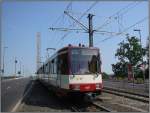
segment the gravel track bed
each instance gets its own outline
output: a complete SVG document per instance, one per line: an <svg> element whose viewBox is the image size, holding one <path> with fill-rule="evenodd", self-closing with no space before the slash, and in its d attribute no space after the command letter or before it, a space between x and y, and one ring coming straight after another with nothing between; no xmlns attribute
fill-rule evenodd
<svg viewBox="0 0 150 113"><path fill-rule="evenodd" d="M99 95L99 97L101 101L98 101L98 103L103 105L114 110L114 111L118 111L122 112L122 111L126 112L131 111L136 111L134 112L139 111L149 111L149 103L139 102L141 101L134 100L127 98L119 96L113 95L114 94L104 93L104 91L100 97Z"/></svg>

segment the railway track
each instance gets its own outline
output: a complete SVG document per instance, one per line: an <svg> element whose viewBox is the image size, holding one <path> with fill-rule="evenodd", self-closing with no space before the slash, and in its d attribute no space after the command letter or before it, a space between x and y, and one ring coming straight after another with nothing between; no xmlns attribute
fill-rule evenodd
<svg viewBox="0 0 150 113"><path fill-rule="evenodd" d="M126 104L124 104L117 102L110 101L108 102L103 102L102 100L98 99L100 101L94 102L93 101L93 105L97 106L98 107L104 111L107 112L130 112L128 111L135 112L148 112L146 111L148 110L144 109L130 105Z"/></svg>
<svg viewBox="0 0 150 113"><path fill-rule="evenodd" d="M110 112L115 111L111 109L99 104L95 102L94 102L91 104L102 110L103 111L108 112Z"/></svg>
<svg viewBox="0 0 150 113"><path fill-rule="evenodd" d="M98 100L94 101L87 101L81 100L83 101L78 101L74 103L75 102L72 102L70 107L71 111L76 112L109 112L114 111L112 109L108 108L97 102L97 101L102 102Z"/></svg>
<svg viewBox="0 0 150 113"><path fill-rule="evenodd" d="M113 91L117 91L130 94L135 95L141 96L144 97L149 98L149 95L136 93L134 92L130 92L123 89L117 89L106 87L104 87L104 89L113 90Z"/></svg>
<svg viewBox="0 0 150 113"><path fill-rule="evenodd" d="M109 93L119 96L121 96L135 100L141 101L147 103L149 103L149 96L135 93L129 92L122 90L115 89L111 88L106 88L106 86L103 90L103 92Z"/></svg>
<svg viewBox="0 0 150 113"><path fill-rule="evenodd" d="M71 111L76 112L82 112L80 109L75 106L72 106L70 107Z"/></svg>
<svg viewBox="0 0 150 113"><path fill-rule="evenodd" d="M90 102L87 106L86 104L86 108L88 108L91 110L88 110L80 106L81 104L82 103L75 105L77 104L73 104L72 109L71 107L72 111L77 112L97 112L99 111L106 112L125 111L123 110L128 111L138 111L142 112L144 111L145 113L145 110L144 110L140 108L129 105L126 105L118 103L114 103L114 102L109 104L108 102L105 102L105 100L103 104L103 102L100 98L97 98L96 101L94 101ZM149 103L149 96L143 94L139 94L126 91L122 90L113 89L109 88L105 88L104 87L103 92L113 94L117 96L125 97L133 100L137 100L145 103ZM106 105L105 105L106 103L108 104ZM82 104L84 104L83 102Z"/></svg>
<svg viewBox="0 0 150 113"><path fill-rule="evenodd" d="M95 103L91 103L88 107L84 108L80 108L80 107L73 105L75 106L71 106L70 110L71 108L71 111L76 112L96 112L100 111L109 112L113 111L111 109L104 107L106 106L98 105L100 104L93 102Z"/></svg>

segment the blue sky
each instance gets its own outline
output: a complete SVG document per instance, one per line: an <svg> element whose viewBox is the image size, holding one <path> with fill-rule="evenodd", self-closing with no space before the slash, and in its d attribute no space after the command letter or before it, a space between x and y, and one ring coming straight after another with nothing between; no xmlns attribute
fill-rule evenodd
<svg viewBox="0 0 150 113"><path fill-rule="evenodd" d="M5 54L5 65L6 75L10 75L14 73L14 59L16 56L18 60L22 62L22 65L24 65L24 69L27 74L35 72L36 66L36 33L39 32L41 33L41 53L42 61L46 60L45 59L46 53L46 48L51 47L55 47L53 48L59 49L69 44L76 45L80 43L84 44L88 47L88 33L77 33L74 31L70 33L62 41L61 37L67 32L55 31L51 31L47 29L52 26L55 27L68 27L73 21L67 15L63 15L63 11L70 2L71 1L63 1L59 2L53 1L46 2L39 1L41 2L3 2L2 7L2 36L3 46L7 46ZM93 25L94 29L95 29L102 25L107 20L112 21L108 25L99 30L104 31L108 31L119 32L128 27L134 24L139 21L145 17L148 17L148 2L145 1L141 2L136 2L132 1L124 2L123 1L117 2L112 1L110 2L105 2L99 1L92 9L87 12L95 15L93 18ZM102 70L108 73L112 73L111 63L112 64L118 61L117 60L114 55L116 50L118 46L118 43L125 39L125 35L115 36L110 39L106 41L102 42L100 41L110 36L110 35L106 34L102 35L103 34L94 34L94 46L100 48L101 55L102 59ZM72 3L69 8L74 13L69 13L76 18L79 18L95 1L85 2L81 2L77 1ZM130 34L139 37L138 33L133 31L133 29L141 29L142 37L142 43L144 47L146 43L146 39L148 36L148 19L147 19L141 23L136 25L125 32ZM119 21L120 24L118 24L117 14L114 13L125 7L127 7L119 13L123 15L121 15ZM87 26L88 22L87 15L85 15L80 21ZM107 18L113 14L115 14L111 19ZM52 55L54 51L49 51L49 54ZM77 24L74 28L81 28ZM19 63L16 68L19 69ZM56 22L57 18L59 20Z"/></svg>

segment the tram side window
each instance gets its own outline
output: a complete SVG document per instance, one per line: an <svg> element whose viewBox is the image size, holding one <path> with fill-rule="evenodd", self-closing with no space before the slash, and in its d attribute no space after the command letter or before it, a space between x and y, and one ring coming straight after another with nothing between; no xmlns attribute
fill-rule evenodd
<svg viewBox="0 0 150 113"><path fill-rule="evenodd" d="M48 65L46 63L45 72L47 75L48 69L47 71Z"/></svg>
<svg viewBox="0 0 150 113"><path fill-rule="evenodd" d="M54 73L54 59L53 59L51 65L51 69L53 75Z"/></svg>
<svg viewBox="0 0 150 113"><path fill-rule="evenodd" d="M49 74L51 74L51 63L49 61L48 65L49 63Z"/></svg>
<svg viewBox="0 0 150 113"><path fill-rule="evenodd" d="M42 66L42 74L44 74L44 66Z"/></svg>
<svg viewBox="0 0 150 113"><path fill-rule="evenodd" d="M59 68L58 67L59 71L58 69L59 74L63 74L64 75L68 74L68 54L66 53L64 54L62 54L58 56L59 62L58 60L58 64Z"/></svg>
<svg viewBox="0 0 150 113"><path fill-rule="evenodd" d="M53 65L51 61L51 74L53 74Z"/></svg>
<svg viewBox="0 0 150 113"><path fill-rule="evenodd" d="M54 62L54 74L58 73L57 72L57 59L55 57Z"/></svg>
<svg viewBox="0 0 150 113"><path fill-rule="evenodd" d="M47 74L47 63L45 66L45 74Z"/></svg>

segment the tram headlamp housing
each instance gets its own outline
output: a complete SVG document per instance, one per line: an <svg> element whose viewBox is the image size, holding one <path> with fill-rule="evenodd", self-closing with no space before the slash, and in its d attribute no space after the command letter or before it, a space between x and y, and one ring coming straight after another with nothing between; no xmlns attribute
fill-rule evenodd
<svg viewBox="0 0 150 113"><path fill-rule="evenodd" d="M100 87L100 83L97 83L96 85L96 89L99 89Z"/></svg>

